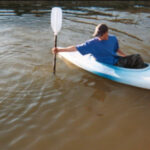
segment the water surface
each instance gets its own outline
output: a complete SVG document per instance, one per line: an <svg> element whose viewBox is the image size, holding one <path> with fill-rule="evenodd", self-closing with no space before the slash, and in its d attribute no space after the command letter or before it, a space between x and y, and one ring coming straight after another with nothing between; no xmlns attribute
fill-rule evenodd
<svg viewBox="0 0 150 150"><path fill-rule="evenodd" d="M120 44L120 48L127 54L140 53L146 62L150 62L150 11L149 2L145 7L145 3L115 3L110 2L104 3L92 2L35 2L14 3L12 2L0 2L0 11L0 150L84 150L100 150L142 150L149 149L150 145L149 135L150 133L150 122L149 118L150 114L150 91L121 84L101 78L79 69L74 66L64 62L58 58L56 71L57 75L54 77L52 72L53 68L53 56L50 49L54 46L53 32L50 27L50 11L53 6L61 6L63 10L63 20L62 29L58 37L58 46L64 46L75 45L83 42L91 38L96 25L103 22L107 24L110 28L110 33L117 36Z"/></svg>

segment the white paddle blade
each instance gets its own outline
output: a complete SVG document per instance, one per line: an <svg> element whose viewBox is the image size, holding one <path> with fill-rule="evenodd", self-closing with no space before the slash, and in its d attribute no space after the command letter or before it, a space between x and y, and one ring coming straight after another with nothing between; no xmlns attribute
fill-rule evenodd
<svg viewBox="0 0 150 150"><path fill-rule="evenodd" d="M62 9L58 7L54 7L53 9L52 7L51 16L51 26L53 31L55 35L57 35L61 28L62 24Z"/></svg>

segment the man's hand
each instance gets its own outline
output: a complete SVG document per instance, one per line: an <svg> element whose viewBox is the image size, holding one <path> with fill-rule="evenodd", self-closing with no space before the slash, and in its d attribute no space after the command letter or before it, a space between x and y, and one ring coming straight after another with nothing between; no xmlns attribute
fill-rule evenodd
<svg viewBox="0 0 150 150"><path fill-rule="evenodd" d="M52 47L52 52L53 54L57 54L58 52L58 48L54 47L53 49Z"/></svg>

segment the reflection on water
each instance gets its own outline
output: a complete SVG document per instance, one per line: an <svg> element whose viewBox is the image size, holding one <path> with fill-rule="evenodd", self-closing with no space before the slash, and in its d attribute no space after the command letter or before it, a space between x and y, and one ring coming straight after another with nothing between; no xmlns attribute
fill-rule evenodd
<svg viewBox="0 0 150 150"><path fill-rule="evenodd" d="M150 111L150 97L149 90L146 90L116 83L96 76L79 69L76 67L65 63L58 58L57 61L57 76L53 77L52 68L53 57L50 50L54 45L53 33L50 27L50 9L54 6L61 6L63 9L63 26L61 32L58 37L58 46L66 46L80 43L90 38L96 25L101 22L107 23L110 28L110 33L117 35L121 47L127 54L140 53L143 57L145 61L150 62L150 33L149 29L150 25L149 14L150 10L149 6L149 2L96 2L83 2L79 1L75 2L72 1L68 2L31 2L27 1L21 2L9 1L11 2L1 1L0 4L0 90L0 149L5 150L43 150L47 150L51 149L56 150L89 150L93 149L96 150L103 149L108 150L112 149L119 150L135 150L148 149L150 145L149 142L149 129L150 123L149 119Z"/></svg>

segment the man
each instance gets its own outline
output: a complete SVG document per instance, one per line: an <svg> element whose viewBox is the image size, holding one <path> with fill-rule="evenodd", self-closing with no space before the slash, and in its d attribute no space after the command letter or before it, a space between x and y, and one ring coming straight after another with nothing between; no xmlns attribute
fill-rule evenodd
<svg viewBox="0 0 150 150"><path fill-rule="evenodd" d="M126 56L119 48L118 40L117 39L114 35L109 35L108 32L108 28L106 24L99 24L95 29L94 35L93 33L94 38L91 39L82 44L75 46L71 46L64 48L53 48L52 51L53 53L64 52L69 52L78 51L83 55L90 54L94 56L96 60L102 63L110 64L111 65L115 65L128 68L142 68L144 67L144 63L140 55L139 54Z"/></svg>

